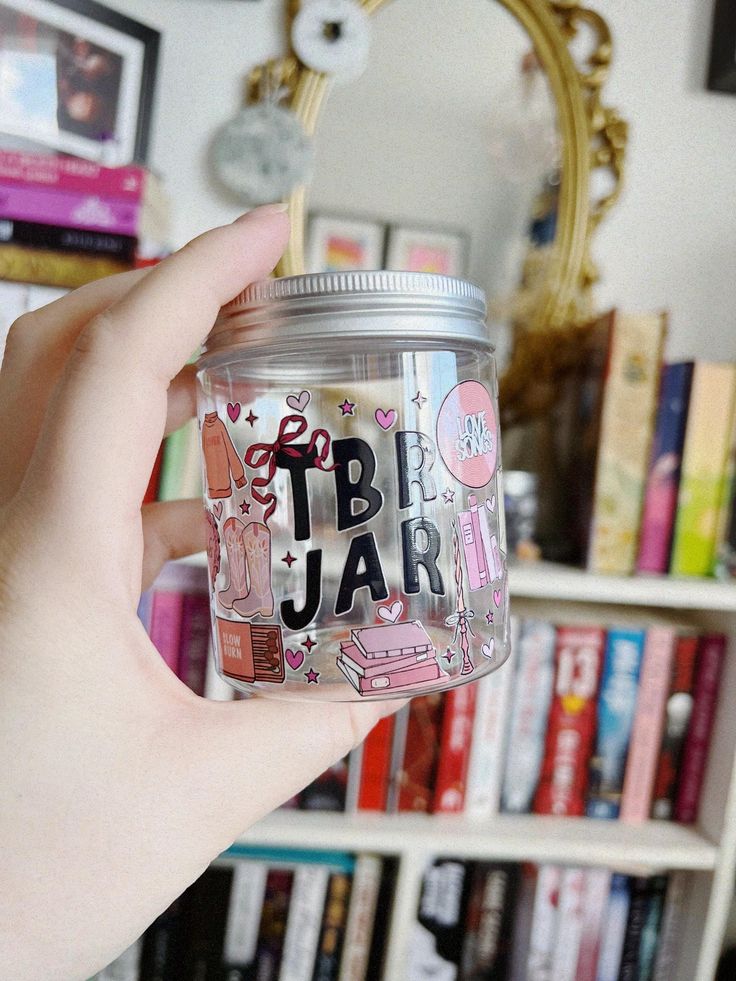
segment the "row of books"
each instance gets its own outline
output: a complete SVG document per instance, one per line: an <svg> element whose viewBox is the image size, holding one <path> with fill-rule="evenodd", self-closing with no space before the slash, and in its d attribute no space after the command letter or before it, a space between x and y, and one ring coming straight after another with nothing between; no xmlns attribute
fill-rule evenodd
<svg viewBox="0 0 736 981"><path fill-rule="evenodd" d="M670 875L631 876L605 869L465 861L452 858L437 858L424 873L418 916L410 942L408 981L444 978L460 981L543 981L670 981L677 963L678 939L682 931L688 875L679 871Z"/></svg>
<svg viewBox="0 0 736 981"><path fill-rule="evenodd" d="M639 822L651 818L695 822L703 783L726 650L726 636L671 622L599 624L569 621L555 624L537 617L512 618L512 656L507 664L475 684L415 698L395 716L383 719L349 758L335 765L289 804L307 810L461 813L482 821L499 812L553 814ZM209 652L210 616L204 569L172 565L153 591L143 596L138 613L167 664L197 693L219 698L233 697L233 690L216 676Z"/></svg>
<svg viewBox="0 0 736 981"><path fill-rule="evenodd" d="M381 977L395 878L395 862L374 855L241 847L235 845L215 863L147 929L141 938L91 981L264 981L364 981Z"/></svg>
<svg viewBox="0 0 736 981"><path fill-rule="evenodd" d="M665 315L631 316L612 311L586 326L579 337L585 355L561 382L551 414L553 445L543 456L553 460L540 489L542 520L540 543L544 557L580 562L596 573L669 573L680 576L730 575L736 568L736 524L733 463L736 458L736 364L700 361L662 362L667 323Z"/></svg>

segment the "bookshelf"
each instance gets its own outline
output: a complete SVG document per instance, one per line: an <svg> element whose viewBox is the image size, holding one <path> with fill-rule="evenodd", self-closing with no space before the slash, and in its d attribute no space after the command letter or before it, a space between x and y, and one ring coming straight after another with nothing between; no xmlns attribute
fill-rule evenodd
<svg viewBox="0 0 736 981"><path fill-rule="evenodd" d="M726 662L697 825L693 826L651 821L636 825L579 818L501 815L483 823L459 816L393 815L348 815L312 812L277 812L250 829L241 841L251 844L372 851L400 858L391 929L387 945L384 979L404 977L407 945L416 910L426 860L434 855L503 860L610 866L633 874L685 869L693 875L687 899L686 931L674 981L713 981L732 901L736 866L736 727L732 707L736 699L736 584L674 578L597 576L584 571L545 563L511 568L509 578L515 613L545 610L550 618L565 618L566 611L595 618L610 618L627 613L682 616L705 628L723 630L731 637L731 652ZM199 565L206 561L203 554L186 561Z"/></svg>

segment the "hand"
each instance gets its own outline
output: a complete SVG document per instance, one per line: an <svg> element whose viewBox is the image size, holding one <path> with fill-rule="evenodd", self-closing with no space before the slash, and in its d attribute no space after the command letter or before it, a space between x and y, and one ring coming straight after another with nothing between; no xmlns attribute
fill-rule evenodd
<svg viewBox="0 0 736 981"><path fill-rule="evenodd" d="M127 273L91 284L20 320L11 329L0 379L0 422L4 450L0 486L0 882L0 962L4 976L17 981L87 978L119 954L247 827L287 799L362 740L379 717L397 705L253 701L220 703L196 697L164 664L135 615L139 597L166 559L202 549L205 543L201 501L140 506L162 435L180 426L194 412L194 372L183 365L209 331L222 304L272 269L287 241L288 216L260 208L232 224L204 234L150 271Z"/></svg>

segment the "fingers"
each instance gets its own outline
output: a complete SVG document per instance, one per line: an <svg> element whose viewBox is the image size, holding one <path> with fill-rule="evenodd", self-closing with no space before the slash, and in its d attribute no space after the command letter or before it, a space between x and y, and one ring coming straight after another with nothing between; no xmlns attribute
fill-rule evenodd
<svg viewBox="0 0 736 981"><path fill-rule="evenodd" d="M171 382L168 390L166 423L164 435L168 435L178 429L196 414L196 365L186 365Z"/></svg>
<svg viewBox="0 0 736 981"><path fill-rule="evenodd" d="M124 295L147 274L148 270L137 270L104 278L81 288L54 302L21 317L10 328L0 374L0 437L4 450L4 460L0 475L0 503L9 500L17 489L34 448L47 407L48 400L79 335L93 317L102 312Z"/></svg>
<svg viewBox="0 0 736 981"><path fill-rule="evenodd" d="M155 579L165 562L201 551L206 547L206 527L202 499L191 499L156 503L144 506L142 510L144 544L142 590L148 589Z"/></svg>
<svg viewBox="0 0 736 981"><path fill-rule="evenodd" d="M111 524L120 515L127 521L139 507L165 424L168 386L212 327L220 307L252 280L265 277L275 264L287 241L289 226L287 215L259 208L233 224L207 232L156 267L126 295L93 319L77 339L52 402L29 472L28 491L52 479L56 493L70 508L83 503L76 516L85 528L104 529L106 538L113 538ZM94 532L87 539L95 543Z"/></svg>

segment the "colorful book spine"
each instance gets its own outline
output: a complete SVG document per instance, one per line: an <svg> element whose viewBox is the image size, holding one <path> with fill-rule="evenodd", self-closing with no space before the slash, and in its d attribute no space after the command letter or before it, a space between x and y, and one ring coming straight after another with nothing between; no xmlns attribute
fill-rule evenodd
<svg viewBox="0 0 736 981"><path fill-rule="evenodd" d="M461 976L466 981L506 981L511 954L511 941L515 910L515 902L519 876L519 867L507 863L497 864L478 861L472 869L462 954Z"/></svg>
<svg viewBox="0 0 736 981"><path fill-rule="evenodd" d="M539 814L584 815L589 762L595 736L598 692L605 635L602 629L594 627L571 626L558 628L555 653L556 669L553 698L546 737L545 752L539 783L534 800L534 811Z"/></svg>
<svg viewBox="0 0 736 981"><path fill-rule="evenodd" d="M178 673L178 668L180 645L180 637L183 603L183 594L175 590L160 590L156 589L153 595L149 636L165 662L174 673Z"/></svg>
<svg viewBox="0 0 736 981"><path fill-rule="evenodd" d="M130 269L132 264L113 257L78 253L64 253L0 242L0 279L72 289L76 288L98 279Z"/></svg>
<svg viewBox="0 0 736 981"><path fill-rule="evenodd" d="M439 858L434 860L426 869L423 878L417 919L413 925L409 946L407 964L407 981L428 981L440 977L454 978L458 976L462 957L462 950L470 883L470 866L468 862L452 859Z"/></svg>
<svg viewBox="0 0 736 981"><path fill-rule="evenodd" d="M601 937L604 926L604 919L609 898L612 876L610 870L601 868L588 868L585 873L585 886L583 902L583 921L577 965L574 981L596 981L597 969L600 953Z"/></svg>
<svg viewBox="0 0 736 981"><path fill-rule="evenodd" d="M203 695L205 689L210 628L210 610L208 593L187 593L182 595L182 605L178 662L178 675L195 694Z"/></svg>
<svg viewBox="0 0 736 981"><path fill-rule="evenodd" d="M250 860L235 862L228 903L222 957L224 965L246 967L255 965L259 930L263 908L268 874L268 866L267 862Z"/></svg>
<svg viewBox="0 0 736 981"><path fill-rule="evenodd" d="M654 972L667 888L667 875L658 875L650 878L649 883L646 914L640 941L638 971L636 977L638 981L652 981Z"/></svg>
<svg viewBox="0 0 736 981"><path fill-rule="evenodd" d="M477 686L473 685L465 685L449 691L445 694L439 757L434 795L433 813L458 813L463 811L469 762Z"/></svg>
<svg viewBox="0 0 736 981"><path fill-rule="evenodd" d="M693 699L693 689L698 641L697 636L685 634L678 638L674 658L674 663L665 708L662 733L655 773L651 818L668 820L673 816L679 770L692 711Z"/></svg>
<svg viewBox="0 0 736 981"><path fill-rule="evenodd" d="M512 664L506 664L496 671L482 678L476 686L476 698L464 809L470 817L480 819L490 817L498 813L499 809L509 720L510 705L514 673ZM515 651L519 630L519 620L512 616L511 627L511 649Z"/></svg>
<svg viewBox="0 0 736 981"><path fill-rule="evenodd" d="M675 575L704 576L711 574L715 561L717 524L726 482L734 406L736 402L736 364L696 362L693 375L684 448L673 545L669 572Z"/></svg>
<svg viewBox="0 0 736 981"><path fill-rule="evenodd" d="M541 766L544 755L545 738L552 694L555 669L555 627L550 623L536 619L524 619L521 624L513 688L511 714L501 800L503 811L509 813L527 813L531 808L537 788Z"/></svg>
<svg viewBox="0 0 736 981"><path fill-rule="evenodd" d="M433 693L416 697L410 703L404 754L400 771L397 775L399 785L398 812L416 811L430 813L432 805L432 798L440 750L440 736L443 712L443 697L441 693Z"/></svg>
<svg viewBox="0 0 736 981"><path fill-rule="evenodd" d="M555 941L551 977L556 981L577 981L577 966L580 950L584 919L584 910L585 870L578 868L565 868L562 873L558 903L558 924Z"/></svg>
<svg viewBox="0 0 736 981"><path fill-rule="evenodd" d="M57 225L6 218L0 218L0 242L64 252L112 256L130 264L134 261L136 246L135 237L84 229L67 228Z"/></svg>
<svg viewBox="0 0 736 981"><path fill-rule="evenodd" d="M31 153L4 149L0 149L0 181L26 188L36 186L78 193L88 192L93 189L98 193L121 198L133 202L140 200L150 175L145 168L135 165L106 167L92 161L76 157L49 154Z"/></svg>
<svg viewBox="0 0 736 981"><path fill-rule="evenodd" d="M680 362L663 365L656 423L644 500L636 568L638 572L665 573L668 571L677 504L683 448L694 362Z"/></svg>
<svg viewBox="0 0 736 981"><path fill-rule="evenodd" d="M705 772L726 648L726 636L718 633L708 633L699 639L693 698L693 708L684 748L674 813L675 820L684 823L695 822Z"/></svg>
<svg viewBox="0 0 736 981"><path fill-rule="evenodd" d="M312 981L337 981L339 972L351 892L351 876L344 872L335 871L331 874L328 887L321 932L319 939Z"/></svg>
<svg viewBox="0 0 736 981"><path fill-rule="evenodd" d="M150 629L153 599L153 590L150 589L143 592L140 597L137 609L137 615L146 632L150 634Z"/></svg>
<svg viewBox="0 0 736 981"><path fill-rule="evenodd" d="M613 873L611 880L611 885L603 923L597 971L596 981L619 981L623 951L627 928L631 895L630 879L623 874Z"/></svg>
<svg viewBox="0 0 736 981"><path fill-rule="evenodd" d="M411 704L402 707L394 716L394 721L389 770L389 782L386 813L397 813L401 788L402 772L402 766L405 755L405 751Z"/></svg>
<svg viewBox="0 0 736 981"><path fill-rule="evenodd" d="M320 935L330 873L326 865L302 865L296 867L292 886L282 958L278 977L280 981L311 981Z"/></svg>
<svg viewBox="0 0 736 981"><path fill-rule="evenodd" d="M554 865L541 865L538 870L527 965L528 978L538 981L551 981L553 961L559 922L559 896L562 879L562 868Z"/></svg>
<svg viewBox="0 0 736 981"><path fill-rule="evenodd" d="M586 809L586 816L612 820L618 816L639 685L639 677L645 640L645 631L614 628L608 631L598 704L598 722L595 751L590 763L589 788Z"/></svg>
<svg viewBox="0 0 736 981"><path fill-rule="evenodd" d="M138 239L141 233L143 206L139 203L127 201L100 193L87 191L77 192L61 191L55 188L15 186L6 181L0 180L0 218L31 223L45 224L63 228Z"/></svg>
<svg viewBox="0 0 736 981"><path fill-rule="evenodd" d="M365 739L361 759L360 781L357 807L359 811L374 811L383 812L387 810L390 773L391 754L394 726L394 718L389 716L380 720Z"/></svg>
<svg viewBox="0 0 736 981"><path fill-rule="evenodd" d="M596 473L588 568L598 573L631 574L635 566L642 505L654 426L662 351L666 327L664 314L629 316L616 314L614 322L602 411Z"/></svg>
<svg viewBox="0 0 736 981"><path fill-rule="evenodd" d="M680 945L684 932L687 894L691 876L683 871L675 871L670 874L666 893L653 974L653 981L670 981L675 976L680 954Z"/></svg>
<svg viewBox="0 0 736 981"><path fill-rule="evenodd" d="M338 981L365 981L367 973L377 905L382 876L383 860L376 855L362 854L357 857L354 871Z"/></svg>
<svg viewBox="0 0 736 981"><path fill-rule="evenodd" d="M648 629L632 731L631 744L626 765L620 811L620 819L629 822L641 822L647 820L651 811L655 777L659 756L665 717L665 709L678 637L675 628L663 626L653 626Z"/></svg>
<svg viewBox="0 0 736 981"><path fill-rule="evenodd" d="M290 900L294 878L294 870L289 868L270 868L268 872L259 927L256 955L256 977L262 981L278 981L278 977L282 958Z"/></svg>

